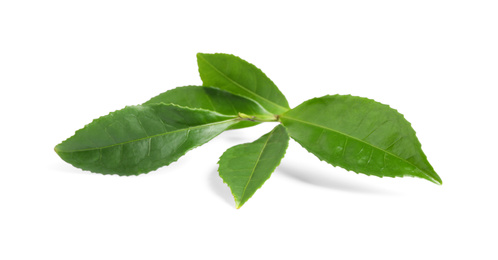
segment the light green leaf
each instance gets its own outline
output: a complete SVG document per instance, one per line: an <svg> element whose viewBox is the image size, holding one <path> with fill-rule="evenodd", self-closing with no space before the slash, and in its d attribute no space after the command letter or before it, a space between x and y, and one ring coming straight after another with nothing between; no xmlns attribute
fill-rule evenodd
<svg viewBox="0 0 498 260"><path fill-rule="evenodd" d="M55 150L62 159L76 167L90 171L104 174L135 175L149 172L173 162L190 150L207 142L238 121L234 116L228 116L205 110L184 108L176 105L155 104L148 106L131 106L111 113L95 120L78 131L71 137L55 147Z"/></svg>
<svg viewBox="0 0 498 260"><path fill-rule="evenodd" d="M220 157L219 163L219 173L224 182L229 186L236 202L236 207L240 208L264 183L271 175L284 156L288 145L289 137L284 127L278 125L269 133L264 135L252 143L243 144L235 146L229 149Z"/></svg>
<svg viewBox="0 0 498 260"><path fill-rule="evenodd" d="M410 124L400 113L390 107L366 98L339 95L311 99L282 115L280 119L291 137L320 159L334 165L359 173L370 175L394 177L412 176L426 179L437 184L442 184L441 179L430 165Z"/></svg>
<svg viewBox="0 0 498 260"><path fill-rule="evenodd" d="M262 115L273 115L267 111L260 105L252 100L226 91L211 87L193 86L183 86L167 91L155 97L144 103L146 105L161 103L169 104L169 103L191 108L198 108L217 112L226 115L238 115L238 112L258 117ZM259 124L256 122L246 121L242 121L230 127L231 129L247 127Z"/></svg>
<svg viewBox="0 0 498 260"><path fill-rule="evenodd" d="M268 111L276 115L278 115L290 109L285 97L271 80L258 68L244 60L236 56L227 54L209 54L197 53L197 60L199 68L200 76L203 82L204 86L212 86L229 91L235 94L247 97L259 103Z"/></svg>

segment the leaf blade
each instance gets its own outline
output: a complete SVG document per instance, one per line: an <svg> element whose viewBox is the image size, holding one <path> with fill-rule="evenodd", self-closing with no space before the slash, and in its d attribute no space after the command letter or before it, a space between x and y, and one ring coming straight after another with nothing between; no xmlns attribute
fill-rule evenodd
<svg viewBox="0 0 498 260"><path fill-rule="evenodd" d="M422 178L438 184L442 183L441 179L433 169L422 150L421 146L411 125L401 114L388 106L369 99L351 96L334 95L309 100L279 117L283 125L287 128L289 135L310 152L314 154L320 159L337 166L360 173L382 177L395 177L412 176Z"/></svg>
<svg viewBox="0 0 498 260"><path fill-rule="evenodd" d="M253 116L266 115L273 115L264 109L261 105L250 99L219 89L213 87L195 86L185 86L169 90L154 97L142 104L147 105L162 103L169 104L169 103L191 108L203 109L217 112L226 115L238 115L239 112ZM242 121L229 128L231 129L235 129L253 126L259 124L258 122Z"/></svg>
<svg viewBox="0 0 498 260"><path fill-rule="evenodd" d="M95 120L78 131L72 136L55 147L57 154L65 161L81 169L104 174L133 175L150 172L175 161L190 150L207 142L238 121L232 116L228 116L204 110L194 110L174 105L157 104L148 106L131 106L111 113Z"/></svg>
<svg viewBox="0 0 498 260"><path fill-rule="evenodd" d="M252 64L238 57L233 55L217 53L213 54L197 53L197 59L200 76L205 86L214 86L239 95L245 96L257 102L270 112L276 115L278 115L290 109L285 97L276 86L262 71Z"/></svg>
<svg viewBox="0 0 498 260"><path fill-rule="evenodd" d="M269 178L273 172L280 163L288 146L289 138L284 127L278 125L270 132L264 135L252 143L241 144L228 149L220 158L219 163L219 175L230 188L235 200L236 207L239 208L247 202L254 194Z"/></svg>

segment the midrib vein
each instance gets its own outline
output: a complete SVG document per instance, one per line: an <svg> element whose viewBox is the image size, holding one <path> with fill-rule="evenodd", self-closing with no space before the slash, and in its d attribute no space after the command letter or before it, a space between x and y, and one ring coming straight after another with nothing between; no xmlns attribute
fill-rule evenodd
<svg viewBox="0 0 498 260"><path fill-rule="evenodd" d="M369 143L368 143L361 139L355 137L336 130L317 124L290 117L286 116L282 116L281 118L283 118L300 122L304 124L306 124L321 128L329 131L334 132L347 137L358 141L374 148L392 156L409 164L418 169L428 177L431 179L436 180L435 178L429 175L426 171L415 165L409 161L394 154L388 151Z"/></svg>
<svg viewBox="0 0 498 260"><path fill-rule="evenodd" d="M204 127L206 127L214 125L226 123L231 121L235 121L238 119L236 118L232 118L234 119L230 119L207 124L175 130L175 131L166 132L159 134L145 137L128 141L114 144L106 146L75 150L65 151L63 150L59 150L59 152L71 153L75 152L79 152L95 150L104 149L117 146L140 141L150 139L157 137L175 133L183 131L189 131L193 129Z"/></svg>
<svg viewBox="0 0 498 260"><path fill-rule="evenodd" d="M229 77L224 73L219 70L207 60L204 57L200 56L209 66L219 74L223 76L223 77L231 82L237 86L250 93L262 99L267 102L272 104L284 110L288 110L290 109L279 105L256 93L248 89L239 83L235 81Z"/></svg>
<svg viewBox="0 0 498 260"><path fill-rule="evenodd" d="M243 196L244 198L245 192L255 172L255 170L260 161L262 155L274 131L273 129L269 134L267 139L264 144L254 166L247 182L244 188L242 193L241 200L242 200Z"/></svg>

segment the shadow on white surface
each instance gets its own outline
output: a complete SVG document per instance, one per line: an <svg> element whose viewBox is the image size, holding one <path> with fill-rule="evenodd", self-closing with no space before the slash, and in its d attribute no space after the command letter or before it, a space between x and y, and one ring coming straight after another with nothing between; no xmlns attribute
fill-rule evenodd
<svg viewBox="0 0 498 260"><path fill-rule="evenodd" d="M240 134L234 131L232 132L228 132L224 133L223 139L231 143L235 143L232 145L240 144L244 143L249 142L247 138L244 137Z"/></svg>
<svg viewBox="0 0 498 260"><path fill-rule="evenodd" d="M60 159L56 162L50 163L49 168L49 169L54 171L56 172L60 172L69 174L85 174L92 173L89 171L85 171L81 169L75 167L65 162L61 159Z"/></svg>
<svg viewBox="0 0 498 260"><path fill-rule="evenodd" d="M218 173L217 168L214 168L210 173L208 176L208 179L211 190L221 199L226 203L232 207L235 207L235 203L232 195L229 188L223 181L219 176Z"/></svg>
<svg viewBox="0 0 498 260"><path fill-rule="evenodd" d="M389 191L380 190L373 187L370 187L353 183L349 183L339 179L328 173L319 172L313 171L307 171L302 169L298 167L294 167L291 165L280 165L277 170L282 176L286 177L302 182L312 185L333 190L346 192L359 193L369 194L384 195L392 195L393 193Z"/></svg>

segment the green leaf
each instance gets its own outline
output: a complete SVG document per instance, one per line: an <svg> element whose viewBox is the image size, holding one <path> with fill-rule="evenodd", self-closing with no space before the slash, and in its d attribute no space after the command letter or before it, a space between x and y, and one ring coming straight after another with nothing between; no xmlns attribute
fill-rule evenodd
<svg viewBox="0 0 498 260"><path fill-rule="evenodd" d="M264 183L268 179L279 164L284 155L288 145L289 137L284 127L278 125L272 131L251 143L243 144L235 146L229 149L220 157L219 163L219 173L224 182L229 186L236 202L236 207L240 208Z"/></svg>
<svg viewBox="0 0 498 260"><path fill-rule="evenodd" d="M276 115L278 115L290 109L288 103L285 97L271 80L258 68L244 60L236 56L227 54L209 54L197 53L197 60L199 68L200 76L205 86L213 86L240 95L245 96L259 103L268 111Z"/></svg>
<svg viewBox="0 0 498 260"><path fill-rule="evenodd" d="M423 178L438 184L442 184L441 179L430 165L410 124L400 113L390 107L366 98L340 95L334 95L309 100L282 115L280 119L291 137L320 159L325 161L335 166L339 166L349 170L370 175L394 177L410 176Z"/></svg>
<svg viewBox="0 0 498 260"><path fill-rule="evenodd" d="M131 106L111 113L95 120L78 131L74 135L55 147L55 150L62 159L76 167L90 171L105 174L132 175L149 172L173 162L190 150L207 142L238 121L234 116L228 116L205 110L185 108L169 104L155 104L148 106Z"/></svg>
<svg viewBox="0 0 498 260"><path fill-rule="evenodd" d="M193 86L183 86L167 91L155 97L144 103L146 105L161 103L169 104L169 103L191 108L198 108L217 112L226 115L238 115L238 112L254 116L273 115L267 111L260 105L252 100L226 91L211 87ZM231 129L247 127L259 124L256 122L246 121L242 121L230 127Z"/></svg>

